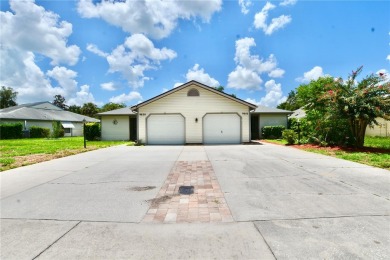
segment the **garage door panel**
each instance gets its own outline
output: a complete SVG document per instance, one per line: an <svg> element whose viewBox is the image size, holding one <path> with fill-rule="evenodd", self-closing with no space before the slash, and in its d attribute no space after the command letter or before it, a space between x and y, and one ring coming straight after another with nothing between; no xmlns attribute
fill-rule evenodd
<svg viewBox="0 0 390 260"><path fill-rule="evenodd" d="M203 133L203 142L206 144L237 144L241 143L241 121L239 115L235 114L207 114L203 119L203 126L204 130Z"/></svg>
<svg viewBox="0 0 390 260"><path fill-rule="evenodd" d="M177 114L172 114L170 115L150 115L147 119L147 140L148 144L185 144L185 131L184 116Z"/></svg>

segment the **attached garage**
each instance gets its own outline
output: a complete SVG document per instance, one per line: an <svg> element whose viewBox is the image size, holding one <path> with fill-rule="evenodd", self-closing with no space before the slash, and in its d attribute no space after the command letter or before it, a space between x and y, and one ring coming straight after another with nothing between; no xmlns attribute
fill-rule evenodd
<svg viewBox="0 0 390 260"><path fill-rule="evenodd" d="M257 106L195 81L191 81L130 108L136 114L137 118L138 142L148 144L197 144L201 143L208 144L237 144L245 142L250 142L250 112L254 110Z"/></svg>
<svg viewBox="0 0 390 260"><path fill-rule="evenodd" d="M155 145L164 144L178 145L179 144L185 144L185 122L184 117L180 114L150 114L146 120L147 136L147 143Z"/></svg>
<svg viewBox="0 0 390 260"><path fill-rule="evenodd" d="M235 113L231 113L227 114L206 114L203 119L203 144L237 144L241 143L241 119L239 115Z"/></svg>

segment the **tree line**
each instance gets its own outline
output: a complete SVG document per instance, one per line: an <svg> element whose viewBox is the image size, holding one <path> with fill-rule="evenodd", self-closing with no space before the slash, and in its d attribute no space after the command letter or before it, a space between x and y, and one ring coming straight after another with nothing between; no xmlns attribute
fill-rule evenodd
<svg viewBox="0 0 390 260"><path fill-rule="evenodd" d="M64 110L87 116L92 117L96 117L97 113L104 112L126 107L126 104L122 103L116 103L110 102L105 104L101 107L99 107L95 104L91 102L86 103L81 106L74 105L68 106L66 103L66 99L61 95L55 95L52 103L58 107ZM2 86L0 90L0 109L19 105L16 103L18 92L9 87Z"/></svg>

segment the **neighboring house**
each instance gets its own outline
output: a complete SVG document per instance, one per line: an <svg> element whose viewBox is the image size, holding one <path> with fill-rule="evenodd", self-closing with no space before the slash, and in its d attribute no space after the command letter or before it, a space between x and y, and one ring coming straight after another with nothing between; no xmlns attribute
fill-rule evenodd
<svg viewBox="0 0 390 260"><path fill-rule="evenodd" d="M83 120L90 122L100 122L97 119L63 110L49 102L37 102L35 103L31 103L0 109L0 123L15 123L19 122L23 124L24 130L28 130L31 126L35 126L49 128L52 132L52 121L60 121L65 131L65 136L83 136Z"/></svg>
<svg viewBox="0 0 390 260"><path fill-rule="evenodd" d="M237 144L250 141L250 111L255 109L257 106L195 81L190 81L169 91L136 105L130 108L137 114L137 138L140 142L148 144L180 144L191 143L195 144L199 143L210 144ZM105 121L103 114L102 121ZM111 118L107 121L115 119Z"/></svg>
<svg viewBox="0 0 390 260"><path fill-rule="evenodd" d="M106 112L103 112L98 114L101 120L101 136L102 140L130 140L134 141L137 140L137 116L131 109L127 107L128 108L122 108Z"/></svg>
<svg viewBox="0 0 390 260"><path fill-rule="evenodd" d="M251 112L251 135L254 140L262 138L261 131L262 127L267 126L275 126L282 125L287 128L288 116L294 112L275 108L271 108L263 106L258 106L255 111Z"/></svg>
<svg viewBox="0 0 390 260"><path fill-rule="evenodd" d="M366 131L365 135L368 136L375 136L390 137L390 121L382 118L376 118L376 120L379 124L380 125L375 125L372 127L368 126L366 129Z"/></svg>

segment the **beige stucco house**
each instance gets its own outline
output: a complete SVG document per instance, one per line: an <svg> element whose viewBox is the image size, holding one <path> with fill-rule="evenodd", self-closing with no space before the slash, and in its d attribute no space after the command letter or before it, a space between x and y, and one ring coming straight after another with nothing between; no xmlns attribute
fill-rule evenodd
<svg viewBox="0 0 390 260"><path fill-rule="evenodd" d="M122 108L106 112L98 113L101 121L101 136L102 140L128 140L137 141L137 115L130 108L126 107L127 108Z"/></svg>
<svg viewBox="0 0 390 260"><path fill-rule="evenodd" d="M198 143L209 144L236 144L250 141L250 111L255 110L257 106L195 81L191 81L132 107L131 110L136 114L137 120L137 140L143 143L150 144L194 144ZM104 119L102 119L102 128L104 129Z"/></svg>

